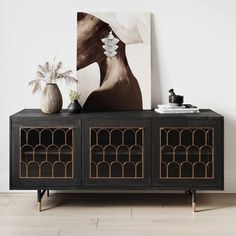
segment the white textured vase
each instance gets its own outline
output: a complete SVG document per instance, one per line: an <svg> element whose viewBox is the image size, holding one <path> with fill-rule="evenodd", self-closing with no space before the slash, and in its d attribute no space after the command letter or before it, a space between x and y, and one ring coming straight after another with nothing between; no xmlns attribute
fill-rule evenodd
<svg viewBox="0 0 236 236"><path fill-rule="evenodd" d="M45 87L42 94L41 101L41 108L42 112L47 113L59 113L62 107L62 96L57 84L52 83L48 83Z"/></svg>

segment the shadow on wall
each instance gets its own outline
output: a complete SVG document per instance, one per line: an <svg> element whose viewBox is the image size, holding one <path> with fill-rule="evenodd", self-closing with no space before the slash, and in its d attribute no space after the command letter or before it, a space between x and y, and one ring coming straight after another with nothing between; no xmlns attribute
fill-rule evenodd
<svg viewBox="0 0 236 236"><path fill-rule="evenodd" d="M158 47L158 42L157 35L156 31L155 20L157 21L156 16L155 14L151 13L151 100L152 108L155 108L157 104L161 104L162 103L161 98L162 97L161 90L162 92L161 85L159 69Z"/></svg>

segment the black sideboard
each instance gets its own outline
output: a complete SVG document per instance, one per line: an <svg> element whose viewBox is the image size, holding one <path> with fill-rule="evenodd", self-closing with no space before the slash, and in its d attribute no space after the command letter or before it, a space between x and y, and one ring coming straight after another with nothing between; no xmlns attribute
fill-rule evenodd
<svg viewBox="0 0 236 236"><path fill-rule="evenodd" d="M25 109L10 117L10 189L27 190L37 190L39 211L41 208L41 199L45 192L51 190L74 189L84 192L88 191L93 192L101 191L108 192L124 192L141 191L154 192L158 190L184 190L191 193L193 210L195 211L196 201L196 190L224 190L224 175L223 170L224 156L223 144L224 135L224 120L222 116L210 110L202 110L198 113L192 114L160 114L150 110L139 111L107 112L69 114L65 111L55 114L45 114L36 109Z"/></svg>

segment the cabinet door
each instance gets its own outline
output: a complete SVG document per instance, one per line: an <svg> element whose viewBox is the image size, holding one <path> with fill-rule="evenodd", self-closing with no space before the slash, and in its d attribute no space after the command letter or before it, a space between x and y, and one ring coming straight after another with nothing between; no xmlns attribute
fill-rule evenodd
<svg viewBox="0 0 236 236"><path fill-rule="evenodd" d="M186 119L154 120L153 141L153 185L163 187L161 188L176 189L223 189L223 119L211 119L207 118L203 119Z"/></svg>
<svg viewBox="0 0 236 236"><path fill-rule="evenodd" d="M24 121L12 121L11 128L11 161L10 165L11 169L11 174L10 183L11 189L43 189L47 188L52 189L57 189L79 185L80 183L81 164L80 159L80 122L46 119L43 122L33 118L34 119L24 119Z"/></svg>
<svg viewBox="0 0 236 236"><path fill-rule="evenodd" d="M82 132L83 136L82 147L83 151L82 160L83 169L82 180L82 185L107 186L145 186L150 185L151 181L151 131L150 133L151 122L142 120L120 120L102 120L98 121L94 120L89 120L83 123L83 130Z"/></svg>

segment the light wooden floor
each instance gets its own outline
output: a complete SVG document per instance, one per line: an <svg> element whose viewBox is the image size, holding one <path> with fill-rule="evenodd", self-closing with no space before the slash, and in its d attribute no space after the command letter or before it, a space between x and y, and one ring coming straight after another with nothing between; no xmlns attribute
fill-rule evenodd
<svg viewBox="0 0 236 236"><path fill-rule="evenodd" d="M40 235L47 236L90 236L94 235L103 236L149 236L153 235L158 236L167 236L171 235L178 236L193 236L191 235L212 236L236 235L236 194L197 194L197 213L193 213L191 207L191 199L183 194L113 194L70 194L52 193L48 199L45 195L42 201L43 210L40 214L37 210L36 198L36 194L0 194L0 236L14 235L29 236L36 236Z"/></svg>

